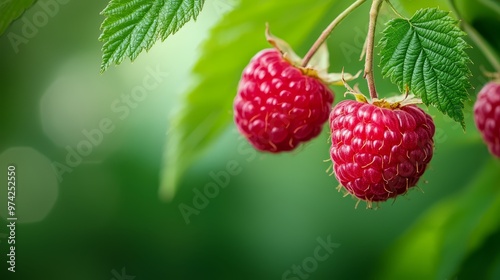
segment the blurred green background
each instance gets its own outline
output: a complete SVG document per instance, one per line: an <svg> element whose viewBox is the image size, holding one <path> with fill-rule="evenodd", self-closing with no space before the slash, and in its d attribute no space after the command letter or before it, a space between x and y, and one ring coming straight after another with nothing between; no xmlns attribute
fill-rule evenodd
<svg viewBox="0 0 500 280"><path fill-rule="evenodd" d="M481 67L491 70L488 62L477 48L470 49L472 78L471 101L466 104L466 133L460 126L433 109L428 109L436 121L435 155L419 186L403 197L381 204L378 210L367 210L362 202L355 210L356 201L337 192L335 178L326 172L330 165L327 129L316 139L292 153L276 155L257 153L239 135L232 123L215 136L214 143L186 164L186 170L180 178L176 196L168 203L160 198L159 189L165 169L176 168L175 163L164 164L165 145L180 130L169 124L186 105L186 94L206 77L192 74L192 68L201 56L206 66L197 65L198 73L228 67L244 67L254 52L268 46L264 38L264 22L269 22L276 35L295 44L297 53L304 55L321 30L352 1L242 1L208 0L196 22L189 22L176 34L141 55L132 63L127 60L99 75L102 43L97 40L103 18L99 14L108 1L70 1L59 5L58 12L28 31L25 22L38 22L37 13L43 12L40 1L7 29L0 39L1 140L0 145L0 216L6 225L7 165L16 164L17 182L16 273L7 272L8 227L0 226L0 279L407 279L500 279L500 163L492 159L473 124L471 109L476 94L487 79L482 75ZM336 29L328 41L331 55L330 70L356 72L364 65L358 59L366 32L369 5L365 4ZM185 205L192 207L198 191L216 181L213 174L221 174L236 165L238 173L229 179L226 186L187 217L180 209ZM208 98L227 93L216 86L236 91L238 70L227 75L207 75L213 86L200 93ZM321 261L314 255L321 240L335 242L335 248ZM390 97L398 89L377 73L378 90ZM246 6L251 23L231 25L231 19L242 18ZM421 1L426 4L450 10L446 1ZM343 99L344 87L333 87L338 101ZM381 13L381 22L394 16L386 7ZM10 34L24 35L23 43L14 44ZM306 267L302 275L291 273L294 265ZM204 43L211 35L219 35L217 44ZM402 1L401 12L411 11L413 7ZM220 114L231 119L231 111L221 109ZM84 145L91 134L96 144ZM360 89L366 91L365 82L359 78ZM84 156L74 156L78 148L85 152Z"/></svg>

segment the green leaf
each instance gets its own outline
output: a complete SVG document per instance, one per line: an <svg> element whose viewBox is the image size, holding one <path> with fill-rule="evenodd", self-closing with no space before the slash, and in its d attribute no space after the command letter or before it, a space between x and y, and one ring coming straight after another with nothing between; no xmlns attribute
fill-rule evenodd
<svg viewBox="0 0 500 280"><path fill-rule="evenodd" d="M129 57L132 61L144 50L149 50L158 39L164 40L170 35L175 33L186 23L193 18L195 21L204 4L204 0L111 0L108 5L102 12L106 18L101 25L102 33L98 40L105 42L102 49L103 53L101 68L102 73L113 63L120 64L125 57Z"/></svg>
<svg viewBox="0 0 500 280"><path fill-rule="evenodd" d="M462 264L470 254L480 249L484 242L492 235L500 229L500 220L497 215L500 211L500 189L498 185L500 178L500 163L492 159L488 161L470 185L458 194L444 201L440 202L425 213L414 226L395 243L388 253L381 268L381 272L376 279L449 279L456 274Z"/></svg>
<svg viewBox="0 0 500 280"><path fill-rule="evenodd" d="M0 2L0 35L4 33L4 32L12 22L16 19L28 8L37 0L4 0Z"/></svg>
<svg viewBox="0 0 500 280"><path fill-rule="evenodd" d="M409 91L422 99L425 105L432 105L458 122L465 128L463 109L465 101L469 99L467 91L470 86L469 80L470 74L467 64L470 60L464 50L469 47L462 37L466 34L457 27L457 21L448 15L448 13L434 8L418 10L410 20L398 18L388 22L380 42L381 48L381 61L382 73L384 77L389 77L393 83L397 84L401 92Z"/></svg>
<svg viewBox="0 0 500 280"><path fill-rule="evenodd" d="M172 120L165 147L163 171L161 177L160 196L168 201L173 198L180 178L187 168L200 153L222 134L232 121L232 104L236 91L239 79L244 68L255 54L262 49L271 47L265 39L265 25L268 21L274 34L281 37L293 46L295 50L303 50L309 47L313 41L307 39L312 34L312 30L326 17L331 18L330 10L336 1L317 1L301 0L279 1L257 0L242 0L239 7L226 14L222 20L211 30L210 39L204 43L200 58L194 68L194 72L199 79L198 83L187 95L182 109ZM294 16L287 15L300 15L300 19ZM314 35L319 37L320 30Z"/></svg>

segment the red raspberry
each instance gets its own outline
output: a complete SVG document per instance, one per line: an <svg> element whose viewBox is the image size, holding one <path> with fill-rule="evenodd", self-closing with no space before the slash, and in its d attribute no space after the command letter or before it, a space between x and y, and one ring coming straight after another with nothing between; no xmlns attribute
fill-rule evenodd
<svg viewBox="0 0 500 280"><path fill-rule="evenodd" d="M280 52L275 49L265 49L256 54L245 69L240 80L237 94L234 101L234 120L239 130L250 142L256 149L276 153L295 149L299 143L307 141L315 137L321 132L322 126L328 119L333 100L333 93L319 78L307 75L297 67L292 66L290 62L284 59Z"/></svg>
<svg viewBox="0 0 500 280"><path fill-rule="evenodd" d="M334 166L334 172L338 181L351 194L360 199L368 202L368 207L371 207L371 202L385 201L390 198L406 193L409 188L415 186L425 170L433 155L435 126L431 117L415 105L402 106L397 104L391 104L386 101L377 101L372 104L350 100L344 100L336 105L330 115L330 123L332 144L330 153Z"/></svg>
<svg viewBox="0 0 500 280"><path fill-rule="evenodd" d="M488 147L490 152L497 157L500 157L500 84L496 82L489 82L482 88L477 97L474 107L474 115L475 123Z"/></svg>

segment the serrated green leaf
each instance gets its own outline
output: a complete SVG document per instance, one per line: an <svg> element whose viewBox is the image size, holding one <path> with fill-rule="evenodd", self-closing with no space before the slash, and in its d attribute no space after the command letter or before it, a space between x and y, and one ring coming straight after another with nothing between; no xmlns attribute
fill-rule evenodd
<svg viewBox="0 0 500 280"><path fill-rule="evenodd" d="M102 73L113 63L120 64L125 57L129 57L132 61L144 50L149 50L158 39L164 40L170 35L175 33L186 23L193 18L195 21L204 4L204 0L111 0L108 5L101 13L106 17L101 26L102 33L98 40L105 42L102 49L103 53L101 68Z"/></svg>
<svg viewBox="0 0 500 280"><path fill-rule="evenodd" d="M469 97L467 91L470 86L469 82L470 72L467 66L469 59L464 50L469 47L462 37L466 34L459 29L457 20L449 16L448 13L434 8L418 10L410 20L399 18L389 21L380 40L381 50L381 61L382 73L384 77L389 77L393 83L397 84L402 93L408 88L410 92L421 98L424 104L434 106L441 112L446 114L459 123L465 128L463 109L464 103Z"/></svg>
<svg viewBox="0 0 500 280"><path fill-rule="evenodd" d="M4 33L8 26L37 0L2 0L0 3L0 35Z"/></svg>
<svg viewBox="0 0 500 280"><path fill-rule="evenodd" d="M461 264L469 254L478 250L489 237L500 229L500 221L497 216L500 211L500 189L497 184L500 180L499 163L491 158L485 165L470 184L464 190L444 201L439 202L425 213L390 249L380 269L380 275L375 279L450 279L458 270Z"/></svg>
<svg viewBox="0 0 500 280"><path fill-rule="evenodd" d="M181 175L185 170L200 153L224 132L232 120L232 105L241 73L250 60L259 50L271 47L265 39L265 23L269 23L275 35L280 36L289 43L297 50L302 46L309 47L312 42L304 40L325 16L332 17L328 12L337 1L318 1L312 2L308 0L275 1L261 0L242 0L239 7L226 14L222 20L213 28L207 42L203 45L201 57L194 69L194 73L200 78L200 82L187 95L183 109L172 119L170 131L165 148L163 172L161 176L160 196L168 200L173 198ZM301 20L287 15L300 15Z"/></svg>

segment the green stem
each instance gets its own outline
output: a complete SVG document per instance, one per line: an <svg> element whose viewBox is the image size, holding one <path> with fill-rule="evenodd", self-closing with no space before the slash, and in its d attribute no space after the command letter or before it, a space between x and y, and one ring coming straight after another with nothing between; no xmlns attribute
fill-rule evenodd
<svg viewBox="0 0 500 280"><path fill-rule="evenodd" d="M481 35L477 31L477 30L466 22L461 16L456 8L455 0L450 0L451 7L453 11L461 21L463 29L479 48L493 67L496 72L500 73L500 58L496 55L494 51Z"/></svg>
<svg viewBox="0 0 500 280"><path fill-rule="evenodd" d="M357 0L352 4L345 10L334 19L322 33L306 54L303 60L302 66L305 67L320 47L326 40L329 36L335 27L354 10L367 0Z"/></svg>
<svg viewBox="0 0 500 280"><path fill-rule="evenodd" d="M392 3L388 0L386 0L386 2L394 13L399 17L405 19L405 17L397 11L397 10Z"/></svg>
<svg viewBox="0 0 500 280"><path fill-rule="evenodd" d="M378 98L378 95L376 90L373 72L373 60L375 40L375 34L376 26L378 15L381 5L385 0L373 0L372 5L370 11L370 17L368 33L366 41L366 52L365 63L364 76L367 81L370 95L371 99Z"/></svg>

